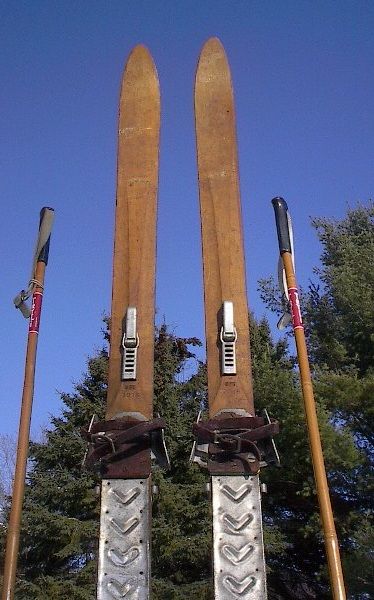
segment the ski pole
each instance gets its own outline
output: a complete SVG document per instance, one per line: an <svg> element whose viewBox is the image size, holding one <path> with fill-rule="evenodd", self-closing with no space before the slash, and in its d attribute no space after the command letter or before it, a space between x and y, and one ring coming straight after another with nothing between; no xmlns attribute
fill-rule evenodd
<svg viewBox="0 0 374 600"><path fill-rule="evenodd" d="M19 547L20 530L29 444L30 427L33 397L37 344L41 312L45 270L48 260L50 235L54 213L53 209L45 207L41 210L40 217L39 232L33 264L30 282L27 291L23 290L14 300L15 305L29 321L28 337L25 364L24 382L21 406L16 464L14 479L13 491L6 546L2 600L13 600L14 596L17 562ZM25 302L32 295L31 311Z"/></svg>
<svg viewBox="0 0 374 600"><path fill-rule="evenodd" d="M286 202L283 198L277 197L272 200L275 215L280 253L285 274L297 351L301 384L313 466L322 524L324 535L331 586L334 600L345 600L346 596L338 543L332 510L320 436L308 357L304 330L301 313L293 260L292 237L290 230L290 219Z"/></svg>

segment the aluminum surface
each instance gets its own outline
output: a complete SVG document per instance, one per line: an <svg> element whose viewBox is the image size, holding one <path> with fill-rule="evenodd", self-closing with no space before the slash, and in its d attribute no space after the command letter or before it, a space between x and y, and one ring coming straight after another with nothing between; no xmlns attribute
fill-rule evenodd
<svg viewBox="0 0 374 600"><path fill-rule="evenodd" d="M240 599L263 600L267 599L266 582L266 574L263 539L261 508L261 499L258 475L245 477L228 475L230 476L212 476L213 535L214 555L214 600L236 600Z"/></svg>
<svg viewBox="0 0 374 600"><path fill-rule="evenodd" d="M151 503L150 487L150 479L102 479L101 515L100 531L97 600L148 600L150 596L150 510Z"/></svg>

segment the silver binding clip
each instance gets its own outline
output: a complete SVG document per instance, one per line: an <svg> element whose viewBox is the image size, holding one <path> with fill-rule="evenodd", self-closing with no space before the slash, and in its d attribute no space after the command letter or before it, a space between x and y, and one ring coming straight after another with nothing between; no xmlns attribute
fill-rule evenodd
<svg viewBox="0 0 374 600"><path fill-rule="evenodd" d="M229 301L223 301L223 325L220 334L220 339L222 343L221 362L221 370L223 375L236 375L236 352L235 345L237 338L237 332L234 325L233 302Z"/></svg>
<svg viewBox="0 0 374 600"><path fill-rule="evenodd" d="M123 350L122 367L122 380L136 380L137 356L137 351L139 344L139 337L137 333L136 322L136 307L128 307L126 313L125 325L122 343Z"/></svg>

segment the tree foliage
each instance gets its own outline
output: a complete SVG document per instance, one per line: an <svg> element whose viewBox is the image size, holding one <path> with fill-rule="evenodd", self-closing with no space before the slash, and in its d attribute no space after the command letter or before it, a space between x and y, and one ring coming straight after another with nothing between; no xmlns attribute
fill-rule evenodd
<svg viewBox="0 0 374 600"><path fill-rule="evenodd" d="M303 290L302 303L313 372L313 379L324 452L334 512L341 548L344 572L351 598L370 598L374 591L373 582L372 540L374 535L371 507L374 484L372 476L374 442L373 427L374 399L373 389L374 329L374 273L372 267L372 259L374 248L374 206L371 202L366 206L360 206L347 212L346 217L340 221L319 218L312 221L322 245L321 265L315 272L319 280L311 282L308 290ZM274 284L268 280L261 284L263 297L271 309L280 313L279 297L274 291Z"/></svg>
<svg viewBox="0 0 374 600"><path fill-rule="evenodd" d="M374 251L374 205L370 202L367 207L361 206L349 211L342 221L317 218L312 221L323 248L320 268L316 269L320 282L311 284L305 307L308 319L309 343L314 362L321 366L325 366L334 371L355 367L359 375L363 375L374 366L374 272L372 266Z"/></svg>
<svg viewBox="0 0 374 600"><path fill-rule="evenodd" d="M352 593L361 598L368 597L374 594L374 573L372 555L374 532L372 517L374 438L374 273L372 266L374 251L374 205L371 201L366 207L362 205L348 211L346 217L341 220L314 219L313 223L323 247L321 266L316 273L320 276L321 286L311 285L306 305L306 311L312 355L316 366L316 392L319 399L324 402L332 424L354 440L358 456L353 469L349 471L342 469L331 473L331 479L339 495L339 521L342 526L343 553L347 582Z"/></svg>
<svg viewBox="0 0 374 600"><path fill-rule="evenodd" d="M0 522L2 524L4 512L6 512L7 500L12 491L12 482L15 468L16 446L16 442L12 435L4 434L0 436L0 516Z"/></svg>

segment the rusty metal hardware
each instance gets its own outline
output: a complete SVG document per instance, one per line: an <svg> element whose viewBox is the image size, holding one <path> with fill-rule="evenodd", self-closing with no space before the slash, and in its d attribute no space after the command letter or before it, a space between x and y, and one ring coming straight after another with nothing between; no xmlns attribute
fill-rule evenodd
<svg viewBox="0 0 374 600"><path fill-rule="evenodd" d="M134 478L148 477L151 471L151 450L159 465L168 469L170 465L163 434L166 424L163 419L157 418L150 421L143 421L127 418L99 422L91 420L90 428L81 430L82 435L88 442L88 450L85 457L84 467L99 471L102 477L110 479L129 477Z"/></svg>

